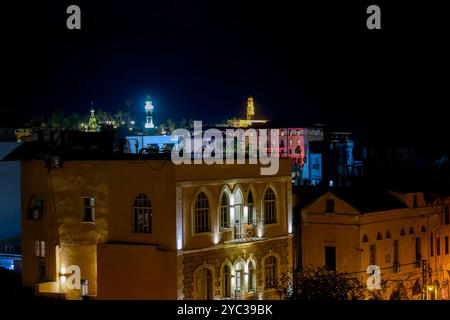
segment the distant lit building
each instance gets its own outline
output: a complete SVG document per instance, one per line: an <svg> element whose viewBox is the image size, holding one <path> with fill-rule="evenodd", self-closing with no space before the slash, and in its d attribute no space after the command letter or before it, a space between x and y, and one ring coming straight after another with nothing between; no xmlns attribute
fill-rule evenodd
<svg viewBox="0 0 450 320"><path fill-rule="evenodd" d="M22 258L21 253L21 239L20 235L12 237L0 240L0 268L2 268L19 273L21 272L22 268L21 262Z"/></svg>
<svg viewBox="0 0 450 320"><path fill-rule="evenodd" d="M147 129L151 129L155 128L155 126L153 122L153 115L154 107L150 96L147 96L144 109L145 109L145 128Z"/></svg>
<svg viewBox="0 0 450 320"><path fill-rule="evenodd" d="M135 135L133 136L127 136L126 138L128 145L129 153L137 154L144 152L146 153L151 152L166 152L171 153L172 149L178 142L178 137L169 135Z"/></svg>
<svg viewBox="0 0 450 320"><path fill-rule="evenodd" d="M90 111L90 115L87 126L86 127L86 132L97 132L99 127L98 122L95 116L95 111L93 107L92 107Z"/></svg>
<svg viewBox="0 0 450 320"><path fill-rule="evenodd" d="M255 104L254 100L252 96L249 96L247 100L246 107L246 119L232 119L228 120L227 126L233 127L236 128L245 128L260 124L263 124L268 122L268 120L256 119L255 118L256 111Z"/></svg>

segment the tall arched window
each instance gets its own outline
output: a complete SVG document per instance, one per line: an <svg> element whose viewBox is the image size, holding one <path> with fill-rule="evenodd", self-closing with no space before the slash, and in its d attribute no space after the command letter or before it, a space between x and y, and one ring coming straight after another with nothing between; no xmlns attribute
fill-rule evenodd
<svg viewBox="0 0 450 320"><path fill-rule="evenodd" d="M266 191L264 195L264 215L265 219L264 224L269 224L276 223L277 218L276 205L276 196L274 191L270 186Z"/></svg>
<svg viewBox="0 0 450 320"><path fill-rule="evenodd" d="M248 268L248 292L254 292L256 287L255 285L256 283L256 276L255 267L252 261L249 261Z"/></svg>
<svg viewBox="0 0 450 320"><path fill-rule="evenodd" d="M213 277L212 273L210 269L202 266L197 269L194 273L194 285L195 283L194 292L194 299L207 300L213 300Z"/></svg>
<svg viewBox="0 0 450 320"><path fill-rule="evenodd" d="M223 192L221 200L220 213L220 225L221 229L225 229L230 227L230 209L229 198L226 192Z"/></svg>
<svg viewBox="0 0 450 320"><path fill-rule="evenodd" d="M194 212L195 220L195 232L197 233L208 232L210 231L209 219L209 203L207 195L204 192L200 192L197 197L195 204Z"/></svg>
<svg viewBox="0 0 450 320"><path fill-rule="evenodd" d="M133 216L133 232L144 233L152 233L152 212L151 203L148 197L144 193L140 193L135 199L134 203Z"/></svg>
<svg viewBox="0 0 450 320"><path fill-rule="evenodd" d="M265 261L265 287L267 288L271 288L275 287L277 279L277 258L274 256L268 256Z"/></svg>
<svg viewBox="0 0 450 320"><path fill-rule="evenodd" d="M251 191L249 191L247 199L248 217L248 224L256 225L256 218L254 205L253 192Z"/></svg>
<svg viewBox="0 0 450 320"><path fill-rule="evenodd" d="M226 298L230 298L231 296L231 271L229 266L227 265L225 265L223 269L222 282L223 280L223 297Z"/></svg>
<svg viewBox="0 0 450 320"><path fill-rule="evenodd" d="M244 273L243 264L242 262L238 262L235 267L235 287L236 293L239 297L241 295L243 290L244 284Z"/></svg>

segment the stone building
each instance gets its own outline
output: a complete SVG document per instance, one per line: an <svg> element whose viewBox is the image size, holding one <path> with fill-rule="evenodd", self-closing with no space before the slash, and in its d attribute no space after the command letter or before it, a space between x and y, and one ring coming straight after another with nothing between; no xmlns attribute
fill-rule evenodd
<svg viewBox="0 0 450 320"><path fill-rule="evenodd" d="M329 269L353 274L364 282L368 279L367 268L371 265L378 265L381 271L381 280L386 282L386 298L395 298L400 293L409 299L448 299L448 282L450 270L449 239L450 233L449 198L445 196L429 197L423 192L404 192L384 191L373 188L331 188L327 190L316 190L296 194L294 198L295 214L297 219L296 260L297 267L314 266L324 266Z"/></svg>
<svg viewBox="0 0 450 320"><path fill-rule="evenodd" d="M21 160L22 180L22 228L23 286L35 287L37 294L72 299L83 297L95 299L259 299L274 298L274 285L280 274L292 271L292 242L291 177L289 160L282 160L277 174L273 176L260 176L260 165L247 164L219 165L175 165L164 155L106 154L101 146L72 143L64 143L62 148L51 148L43 142L29 142L20 146L7 158Z"/></svg>

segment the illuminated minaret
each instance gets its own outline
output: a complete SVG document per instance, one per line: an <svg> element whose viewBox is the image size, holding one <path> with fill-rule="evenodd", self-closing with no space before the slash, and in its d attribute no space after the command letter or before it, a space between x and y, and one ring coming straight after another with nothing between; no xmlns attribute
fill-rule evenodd
<svg viewBox="0 0 450 320"><path fill-rule="evenodd" d="M252 96L249 96L247 100L247 105L246 109L247 115L247 120L253 120L255 115L254 101Z"/></svg>
<svg viewBox="0 0 450 320"><path fill-rule="evenodd" d="M150 129L155 127L153 123L153 111L154 107L152 103L152 101L150 95L148 95L145 104L145 113L146 117L145 128Z"/></svg>

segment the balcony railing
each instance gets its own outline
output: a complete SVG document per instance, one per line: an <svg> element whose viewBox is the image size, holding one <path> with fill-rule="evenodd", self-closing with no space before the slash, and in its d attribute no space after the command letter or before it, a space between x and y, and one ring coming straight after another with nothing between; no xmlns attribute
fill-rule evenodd
<svg viewBox="0 0 450 320"><path fill-rule="evenodd" d="M237 243L242 242L255 241L261 239L260 235L262 234L261 231L264 227L264 222L262 221L252 220L254 221L248 221L248 223L235 223L232 227L233 232L231 240L224 242L227 243Z"/></svg>

